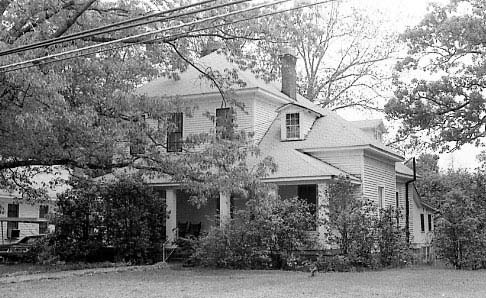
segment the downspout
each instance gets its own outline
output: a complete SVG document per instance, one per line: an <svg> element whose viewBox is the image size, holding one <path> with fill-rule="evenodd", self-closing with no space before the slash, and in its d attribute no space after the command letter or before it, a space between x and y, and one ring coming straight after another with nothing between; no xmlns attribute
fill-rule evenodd
<svg viewBox="0 0 486 298"><path fill-rule="evenodd" d="M410 219L409 221L410 216L410 212L409 201L410 203L409 196L409 184L416 181L416 161L414 156L413 159L413 179L406 182L405 185L406 190L405 197L405 205L406 203L405 210L405 219L406 239L407 243L411 242L410 241Z"/></svg>

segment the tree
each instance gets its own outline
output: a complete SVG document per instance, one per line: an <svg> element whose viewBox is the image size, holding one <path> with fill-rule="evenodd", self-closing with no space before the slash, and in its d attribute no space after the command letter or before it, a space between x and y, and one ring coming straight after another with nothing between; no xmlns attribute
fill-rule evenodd
<svg viewBox="0 0 486 298"><path fill-rule="evenodd" d="M446 259L450 263L459 269L466 268L471 268L475 269L484 267L486 264L486 236L484 222L485 217L484 208L473 198L468 197L459 190L454 190L446 194L444 203L441 207L441 216L438 221L436 232L436 243L439 255Z"/></svg>
<svg viewBox="0 0 486 298"><path fill-rule="evenodd" d="M452 0L448 5L442 6L434 5L419 25L404 32L400 37L408 47L408 56L398 63L396 67L398 74L394 83L396 88L394 97L386 104L385 111L389 117L401 121L401 127L397 135L398 139L408 139L412 146L422 142L433 149L455 149L466 143L480 144L485 132L486 117L484 113L486 101L484 95L486 84L484 77L484 72L486 65L484 39L486 13L483 1L469 0ZM408 81L407 76L413 78ZM422 74L417 74L418 69Z"/></svg>
<svg viewBox="0 0 486 298"><path fill-rule="evenodd" d="M165 75L174 78L213 41L218 41L229 49L236 48L253 35L251 23L242 23L222 30L215 28L202 31L190 30L180 31L172 37L160 40L127 40L123 42L133 46L48 64L39 64L25 70L0 73L0 187L20 190L34 198L42 198L46 191L33 191L32 179L37 173L67 170L73 173L80 169L93 176L109 173L115 169L130 166L156 174L178 175L184 181L192 180L202 182L203 172L190 172L191 166L187 162L200 161L176 154L168 158L161 155L167 133L172 127L167 121L169 113L182 110L176 99L166 101L134 95L131 90L155 76ZM33 42L54 38L142 15L154 8L146 2L136 0L105 3L91 0L75 1L46 1L42 2L2 0L0 20L0 50L10 49ZM75 41L0 57L2 65L97 44L160 27L157 22L102 35L84 37ZM232 73L202 72L204 76L218 86L225 86L221 91L223 96L231 97L229 92L235 80ZM127 156L124 152L127 143L135 136L143 136L147 149L145 155ZM205 142L220 148L230 145L214 136L195 136L190 146ZM231 151L234 163L255 148L248 149L246 139L238 138L238 150ZM153 3L159 9L176 6L174 1L163 1ZM147 113L153 121L159 122L159 129L151 128L144 119ZM218 11L236 10L248 4L241 4L230 8L222 8ZM165 22L165 26L179 24L179 19ZM210 166L212 161L202 158L203 166ZM196 20L199 16L186 16L187 21ZM213 15L216 11L208 11L202 15Z"/></svg>
<svg viewBox="0 0 486 298"><path fill-rule="evenodd" d="M389 59L394 50L392 37L384 34L379 21L373 20L350 5L345 5L338 2L332 2L327 5L282 14L266 21L262 25L274 39L274 43L266 41L256 41L256 47L249 52L249 57L255 61L254 70L266 79L273 79L279 75L279 56L283 47L288 47L295 50L302 63L303 71L298 73L298 87L301 94L308 99L314 101L322 106L335 110L351 107L370 109L379 109L378 100L383 97L382 92L386 88L388 76L381 66Z"/></svg>

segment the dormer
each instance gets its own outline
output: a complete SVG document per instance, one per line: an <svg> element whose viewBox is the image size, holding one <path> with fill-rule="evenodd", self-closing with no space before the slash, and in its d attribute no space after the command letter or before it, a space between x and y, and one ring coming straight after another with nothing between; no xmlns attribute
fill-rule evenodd
<svg viewBox="0 0 486 298"><path fill-rule="evenodd" d="M383 134L387 132L382 120L380 119L372 119L374 120L369 120L351 121L351 123L363 131L366 135L375 140L379 142L383 142Z"/></svg>
<svg viewBox="0 0 486 298"><path fill-rule="evenodd" d="M319 115L312 111L294 104L288 104L277 110L279 113L279 118L281 129L281 141L293 141L304 140L311 128L315 120Z"/></svg>

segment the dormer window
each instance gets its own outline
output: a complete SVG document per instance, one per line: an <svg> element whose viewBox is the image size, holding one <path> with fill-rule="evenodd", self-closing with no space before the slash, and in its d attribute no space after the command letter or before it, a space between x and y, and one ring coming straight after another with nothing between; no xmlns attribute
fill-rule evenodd
<svg viewBox="0 0 486 298"><path fill-rule="evenodd" d="M383 134L381 130L377 129L375 129L374 133L374 137L376 140L381 142L383 138Z"/></svg>
<svg viewBox="0 0 486 298"><path fill-rule="evenodd" d="M286 128L286 139L300 139L300 120L299 113L287 113L286 116L285 126Z"/></svg>

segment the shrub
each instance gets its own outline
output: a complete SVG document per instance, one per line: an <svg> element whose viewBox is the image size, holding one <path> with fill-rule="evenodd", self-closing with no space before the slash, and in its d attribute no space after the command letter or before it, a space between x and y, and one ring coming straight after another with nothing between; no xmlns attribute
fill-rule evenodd
<svg viewBox="0 0 486 298"><path fill-rule="evenodd" d="M397 220L402 217L400 211L392 207L388 207L380 210L380 215L376 222L376 239L379 253L378 254L380 266L384 267L395 266L400 266L406 264L411 261L411 254L406 239L405 230L399 227Z"/></svg>
<svg viewBox="0 0 486 298"><path fill-rule="evenodd" d="M342 177L334 183L329 185L327 192L328 205L323 204L321 208L324 208L324 213L327 213L326 219L321 223L327 226L327 237L329 244L338 248L340 252L349 262L351 266L368 267L374 267L374 263L373 253L375 249L375 234L374 227L376 219L376 209L371 202L360 199L356 194L356 187L347 179Z"/></svg>
<svg viewBox="0 0 486 298"><path fill-rule="evenodd" d="M249 200L245 209L235 213L233 219L223 228L217 227L213 228L206 237L201 238L198 243L194 257L202 265L207 266L231 268L286 268L287 259L291 256L292 251L310 244L311 240L307 234L315 219L311 214L307 203L297 198L281 199L275 196L267 196Z"/></svg>
<svg viewBox="0 0 486 298"><path fill-rule="evenodd" d="M55 253L64 261L81 262L96 262L115 259L133 263L152 262L161 259L161 248L165 237L163 227L165 212L163 199L155 194L138 177L121 177L118 181L111 183L95 183L85 180L74 181L73 188L58 196L57 205L57 212L53 219L56 226L53 236Z"/></svg>

